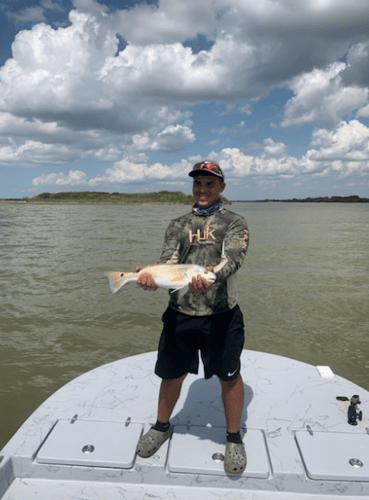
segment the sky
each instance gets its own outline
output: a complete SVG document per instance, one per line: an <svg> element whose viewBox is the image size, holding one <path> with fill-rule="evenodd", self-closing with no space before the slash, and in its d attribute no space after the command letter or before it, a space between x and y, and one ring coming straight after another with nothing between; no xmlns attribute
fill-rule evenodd
<svg viewBox="0 0 369 500"><path fill-rule="evenodd" d="M166 190L190 193L192 181L188 174L194 163L206 159L218 161L224 171L226 184L225 196L232 200L283 199L340 195L369 197L369 0L99 0L0 0L0 198L24 198L47 192L73 191L146 192Z"/></svg>

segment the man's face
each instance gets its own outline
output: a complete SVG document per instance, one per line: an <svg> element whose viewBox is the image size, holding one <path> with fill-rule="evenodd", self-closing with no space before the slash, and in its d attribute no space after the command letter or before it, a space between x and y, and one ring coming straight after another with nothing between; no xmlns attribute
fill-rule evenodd
<svg viewBox="0 0 369 500"><path fill-rule="evenodd" d="M200 208L207 208L209 207L218 201L220 193L225 189L225 184L220 178L212 175L198 175L194 177L193 186L193 194L197 203Z"/></svg>

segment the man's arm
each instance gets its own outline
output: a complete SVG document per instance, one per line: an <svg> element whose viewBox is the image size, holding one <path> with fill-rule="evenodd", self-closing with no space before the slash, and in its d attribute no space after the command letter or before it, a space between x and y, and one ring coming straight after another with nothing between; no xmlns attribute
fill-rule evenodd
<svg viewBox="0 0 369 500"><path fill-rule="evenodd" d="M241 266L245 258L249 243L249 231L245 220L241 217L233 222L228 229L224 238L222 254L220 263L214 267L214 272L217 277L217 281L223 281L236 272Z"/></svg>

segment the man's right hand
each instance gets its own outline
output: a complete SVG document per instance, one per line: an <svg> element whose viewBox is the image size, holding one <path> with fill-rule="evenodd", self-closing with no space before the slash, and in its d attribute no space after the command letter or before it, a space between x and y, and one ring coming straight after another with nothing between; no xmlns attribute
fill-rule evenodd
<svg viewBox="0 0 369 500"><path fill-rule="evenodd" d="M147 290L155 290L158 288L153 277L151 273L143 272L139 277L137 281L137 284ZM138 272L143 268L139 266L138 266L134 269Z"/></svg>

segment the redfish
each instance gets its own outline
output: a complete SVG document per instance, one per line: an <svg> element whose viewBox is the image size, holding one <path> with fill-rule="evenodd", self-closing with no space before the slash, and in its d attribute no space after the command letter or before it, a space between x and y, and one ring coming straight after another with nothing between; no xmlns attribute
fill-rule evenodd
<svg viewBox="0 0 369 500"><path fill-rule="evenodd" d="M110 289L111 293L115 293L123 286L127 283L137 281L140 276L144 273L148 273L152 275L155 282L158 287L172 289L171 294L178 291L180 295L184 295L188 290L188 285L192 280L193 277L199 275L204 278L210 283L214 283L216 277L214 273L202 266L190 264L160 264L156 265L150 265L141 269L139 272L110 272L106 273L109 281Z"/></svg>

